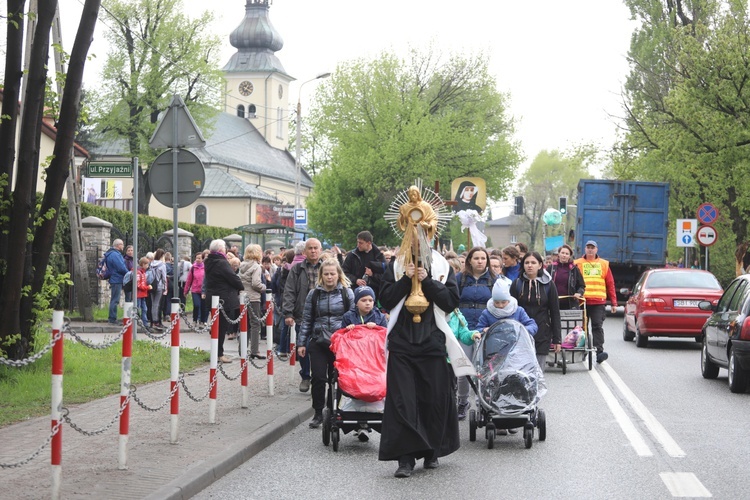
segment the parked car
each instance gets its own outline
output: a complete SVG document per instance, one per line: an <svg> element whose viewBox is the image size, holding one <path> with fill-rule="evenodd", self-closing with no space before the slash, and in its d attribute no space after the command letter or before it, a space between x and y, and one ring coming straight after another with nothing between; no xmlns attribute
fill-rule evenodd
<svg viewBox="0 0 750 500"><path fill-rule="evenodd" d="M628 341L635 339L637 347L647 347L649 337L694 337L699 343L702 339L702 328L710 313L698 307L699 301L707 299L710 303L717 304L722 294L722 287L714 275L706 270L671 268L645 270L631 291L622 288L621 294L629 296L625 306L625 315L623 325L623 340Z"/></svg>
<svg viewBox="0 0 750 500"><path fill-rule="evenodd" d="M703 327L703 341L701 355L701 370L704 378L713 379L718 376L719 368L727 368L730 391L738 394L746 391L750 377L750 275L746 274L734 279L727 288L717 304L706 301L699 302L699 308L712 313Z"/></svg>

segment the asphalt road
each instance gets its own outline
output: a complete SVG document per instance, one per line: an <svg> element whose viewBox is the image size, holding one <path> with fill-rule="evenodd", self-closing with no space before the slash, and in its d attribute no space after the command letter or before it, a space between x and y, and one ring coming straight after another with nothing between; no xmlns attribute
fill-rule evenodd
<svg viewBox="0 0 750 500"><path fill-rule="evenodd" d="M461 423L462 449L441 460L439 469L428 471L418 465L410 479L394 479L396 463L377 461L378 435L373 433L369 443L360 443L354 436L343 436L339 453L322 445L320 430L311 430L304 424L198 495L198 499L276 499L312 497L373 499L394 498L555 498L660 499L692 497L746 498L746 467L750 460L750 420L746 416L750 394L733 395L728 390L725 369L717 380L704 380L699 372L700 346L693 340L652 339L644 350L622 340L622 315L606 319L606 347L610 359L590 372L584 363L569 365L566 376L553 367L547 370L548 393L540 405L547 413L547 441L539 442L536 438L531 449L525 449L521 434L496 438L494 450L487 449L482 429L473 443L468 438L468 421Z"/></svg>

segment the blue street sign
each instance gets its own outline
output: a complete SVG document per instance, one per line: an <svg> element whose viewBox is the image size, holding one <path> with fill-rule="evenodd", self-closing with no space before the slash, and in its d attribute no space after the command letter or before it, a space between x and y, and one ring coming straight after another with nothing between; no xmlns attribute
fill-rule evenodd
<svg viewBox="0 0 750 500"><path fill-rule="evenodd" d="M689 234L684 234L682 238L682 242L686 245L691 245L692 243L692 236Z"/></svg>
<svg viewBox="0 0 750 500"><path fill-rule="evenodd" d="M295 209L294 216L294 224L297 225L306 225L307 223L307 210L305 209Z"/></svg>
<svg viewBox="0 0 750 500"><path fill-rule="evenodd" d="M717 208L713 205L709 203L704 203L699 206L697 213L697 219L704 225L710 225L714 223L718 217L719 213Z"/></svg>

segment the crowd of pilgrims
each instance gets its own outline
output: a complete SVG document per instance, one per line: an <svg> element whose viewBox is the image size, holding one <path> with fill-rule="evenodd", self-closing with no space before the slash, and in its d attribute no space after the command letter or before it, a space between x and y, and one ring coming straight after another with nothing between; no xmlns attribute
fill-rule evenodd
<svg viewBox="0 0 750 500"><path fill-rule="evenodd" d="M534 339L539 364L543 369L548 352L561 350L560 308L576 308L585 287L579 269L573 264L572 249L566 245L545 258L520 243L499 249L474 248L440 252L452 269L444 280L432 279L424 269L406 268L406 276L396 280L393 264L399 249L375 245L368 230L357 234L357 247L346 253L336 245L324 250L317 238L299 242L292 249L264 250L257 244L248 244L243 251L220 240L212 241L209 249L175 261L170 253L160 249L146 255L137 263L144 275L150 267L164 277L155 289L137 287L138 300L147 328L161 331L169 317L174 278L178 280L180 300L184 305L189 295L192 303L192 320L199 328L207 323L211 296L220 296L226 316L233 320L239 316L239 292L246 293L249 303L248 354L254 359L266 359L258 348L266 333L259 320L267 310L266 292L270 291L274 309L275 354L285 361L290 354L290 328L296 328L301 392L311 391L314 414L309 427L320 427L326 400L326 385L333 367L334 355L328 348L333 331L360 323L369 327L387 326L389 314L409 290L412 276L417 272L427 298L445 311L448 324L469 358L481 333L500 318L511 318L523 323ZM458 449L458 421L465 419L470 406L469 385L464 377L454 378L447 362L444 339L427 312L421 327L416 330L410 314L400 310L394 329L410 332L400 335L390 334L389 340L388 385L379 459L399 461L396 477L409 477L417 459L424 458L425 469L438 467L438 458ZM426 397L432 409L431 420L413 426L396 423L400 397L418 399ZM231 364L232 356L224 352L224 341L237 339L238 327L220 313L219 361ZM420 391L396 390L399 363L411 364L409 374L425 377ZM453 382L450 388L430 386L430 380L440 380L447 371ZM134 268L131 246L124 253L128 270ZM570 301L558 301L561 295L574 296ZM369 439L364 431L358 437L363 441Z"/></svg>

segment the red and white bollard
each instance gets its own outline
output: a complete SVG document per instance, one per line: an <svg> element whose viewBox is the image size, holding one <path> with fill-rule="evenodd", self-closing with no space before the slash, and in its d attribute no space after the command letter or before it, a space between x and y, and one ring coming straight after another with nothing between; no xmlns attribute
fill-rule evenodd
<svg viewBox="0 0 750 500"><path fill-rule="evenodd" d="M121 383L120 406L121 408L128 398L131 378L131 366L133 335L132 332L132 324L136 313L132 303L125 303L124 308L125 314L123 320L123 325L130 324L123 336L122 345ZM119 430L120 434L119 439L118 467L121 471L127 469L127 448L129 429L129 410L130 404L128 400L120 417L120 421Z"/></svg>
<svg viewBox="0 0 750 500"><path fill-rule="evenodd" d="M273 364L274 360L273 351L273 316L272 301L267 298L266 305L266 309L268 312L266 318L266 333L267 355L267 370L269 395L274 395ZM273 297L271 289L266 290L266 297Z"/></svg>
<svg viewBox="0 0 750 500"><path fill-rule="evenodd" d="M51 428L54 429L59 423L61 419L61 411L63 396L63 338L61 334L59 339L54 342L52 350L51 399ZM62 426L60 426L56 434L52 437L51 446L52 490L52 498L56 500L60 498L62 471L61 463L62 459ZM52 321L52 336L60 335L62 329L64 312L62 311L54 311Z"/></svg>
<svg viewBox="0 0 750 500"><path fill-rule="evenodd" d="M212 296L211 317L212 322L211 331L211 343L209 379L209 384L213 383L217 375L218 357L219 329L219 319L216 314L219 306L219 296ZM216 423L217 392L218 378L211 388L209 394L209 423Z"/></svg>
<svg viewBox="0 0 750 500"><path fill-rule="evenodd" d="M291 368L291 380L294 382L296 379L296 323L292 323L290 327L289 333L290 337L290 351L289 364Z"/></svg>
<svg viewBox="0 0 750 500"><path fill-rule="evenodd" d="M247 408L249 403L248 384L247 349L247 339L248 309L246 303L246 296L245 292L240 292L240 351L241 385L242 391L241 408Z"/></svg>
<svg viewBox="0 0 750 500"><path fill-rule="evenodd" d="M171 404L170 441L172 444L176 444L178 440L179 422L179 391L178 384L180 365L180 323L179 319L180 301L178 297L174 297L171 304L172 308L170 317L172 326L171 337L171 346L170 350L171 358L170 369L171 373L170 388L170 394L172 394Z"/></svg>

